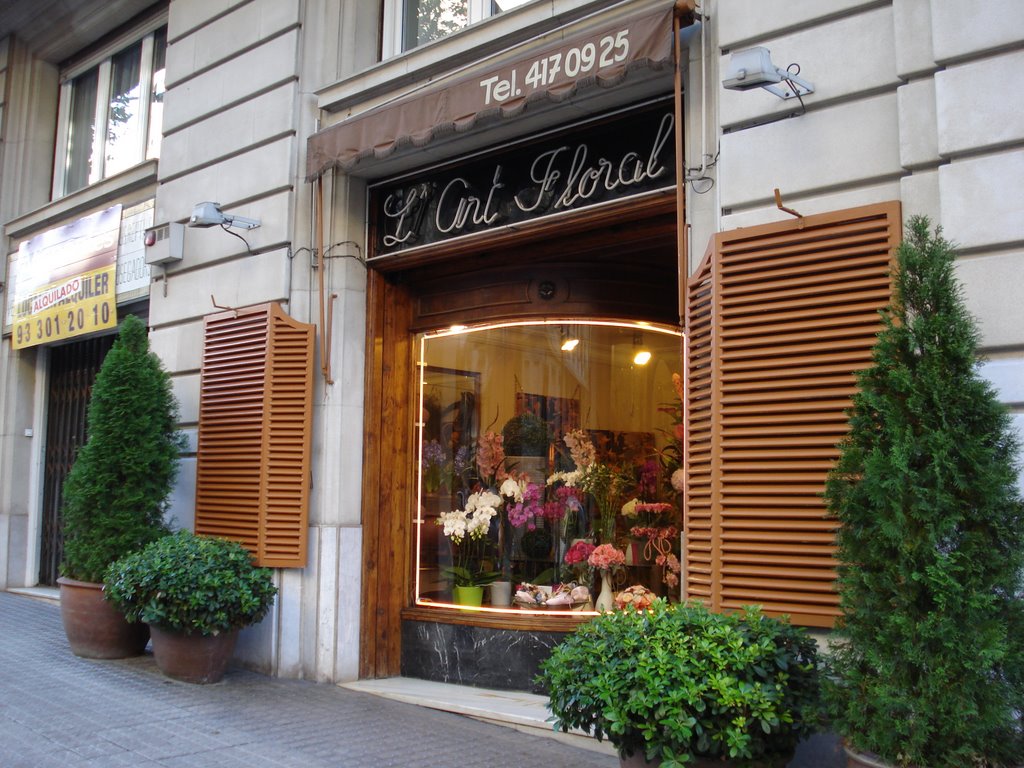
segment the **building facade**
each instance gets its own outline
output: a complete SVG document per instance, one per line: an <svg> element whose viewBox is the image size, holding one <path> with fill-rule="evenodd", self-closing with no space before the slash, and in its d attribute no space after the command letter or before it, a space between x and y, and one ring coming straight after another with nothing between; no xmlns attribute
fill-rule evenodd
<svg viewBox="0 0 1024 768"><path fill-rule="evenodd" d="M1024 205L1024 118L1015 98L1024 74L1024 9L1012 0L956 4L942 0L787 2L436 2L122 0L60 14L57 4L16 2L0 12L0 219L6 251L0 401L0 588L52 583L59 558L59 482L83 436L88 387L120 315L140 313L173 380L189 444L170 509L177 525L243 538L276 573L280 597L265 622L244 632L238 654L247 664L275 675L331 681L404 674L503 687L527 687L537 657L588 614L572 603L503 605L497 594L475 610L456 603L449 570L462 562L438 521L509 472L527 473L540 495L505 504L480 541L497 572L542 587L571 580L567 551L577 540L624 542L630 522L542 481L573 468L562 437L583 430L603 463L630 468L640 489L646 457L660 457L641 501L672 505L657 527L683 529L659 550L627 546L629 578L660 592L701 597L724 609L752 601L824 630L836 617L830 526L818 497L842 424L854 370L865 363L887 289L886 268L907 216L926 213L959 248L958 274L981 331L984 368L1024 434ZM480 441L528 413L544 424L540 456L508 452L501 471L480 467ZM239 462L219 416L234 397L256 401L259 444ZM314 337L308 356L287 346L294 328ZM276 428L296 387L311 398Z"/></svg>

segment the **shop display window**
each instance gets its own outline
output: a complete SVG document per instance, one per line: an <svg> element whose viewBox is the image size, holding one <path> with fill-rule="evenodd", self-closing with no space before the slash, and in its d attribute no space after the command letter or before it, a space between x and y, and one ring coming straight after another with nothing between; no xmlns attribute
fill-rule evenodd
<svg viewBox="0 0 1024 768"><path fill-rule="evenodd" d="M682 385L679 373L682 338L676 329L635 322L549 320L451 329L422 335L419 340L416 500L414 511L416 605L488 611L562 615L595 610L603 579L619 601L678 596L682 485Z"/></svg>

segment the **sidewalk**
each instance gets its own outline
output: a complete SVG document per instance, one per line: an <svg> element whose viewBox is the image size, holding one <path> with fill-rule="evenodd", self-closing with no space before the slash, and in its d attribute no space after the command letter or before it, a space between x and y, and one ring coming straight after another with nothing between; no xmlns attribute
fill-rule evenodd
<svg viewBox="0 0 1024 768"><path fill-rule="evenodd" d="M170 681L157 671L151 655L123 661L92 661L76 658L68 648L56 604L0 591L0 766L7 768L147 767L200 768L287 766L292 768L414 766L501 768L505 766L558 768L617 767L618 759L547 738L332 685L271 678L243 670L230 670L223 682L205 687Z"/></svg>
<svg viewBox="0 0 1024 768"><path fill-rule="evenodd" d="M256 766L299 768L373 768L389 766L416 768L507 768L615 768L617 757L535 734L537 714L484 703L489 693L468 688L461 710L476 717L493 716L514 725L515 729L428 707L447 705L433 700L420 681L365 681L350 687L273 678L233 668L221 683L201 687L164 678L150 655L119 661L89 661L74 656L69 650L55 602L0 591L0 765L4 768L114 768L118 766L180 768L249 768ZM835 768L844 765L834 737L818 736L800 747L789 768Z"/></svg>

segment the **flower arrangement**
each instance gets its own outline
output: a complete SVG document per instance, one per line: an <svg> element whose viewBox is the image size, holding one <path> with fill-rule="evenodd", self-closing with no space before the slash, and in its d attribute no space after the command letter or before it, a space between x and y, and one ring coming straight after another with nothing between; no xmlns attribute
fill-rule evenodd
<svg viewBox="0 0 1024 768"><path fill-rule="evenodd" d="M422 448L421 469L424 490L428 493L437 493L445 484L444 476L447 463L447 456L444 449L437 440L431 440L424 443Z"/></svg>
<svg viewBox="0 0 1024 768"><path fill-rule="evenodd" d="M678 538L679 530L675 525L667 526L633 526L630 530L630 535L637 539L645 540L644 553L644 558L649 561L653 560L657 565L665 568L662 579L665 584L672 588L678 586L681 567L679 560L673 551Z"/></svg>
<svg viewBox="0 0 1024 768"><path fill-rule="evenodd" d="M563 439L576 466L575 470L564 472L556 472L547 479L548 486L560 483L569 488L577 488L589 494L593 498L598 510L598 519L594 527L596 536L605 544L614 540L615 532L615 511L626 480L624 473L618 468L596 461L596 450L586 432L580 428L567 433Z"/></svg>
<svg viewBox="0 0 1024 768"><path fill-rule="evenodd" d="M451 539L454 565L441 570L456 586L485 586L496 579L500 572L483 569L483 550L491 521L497 514L502 501L501 497L491 491L480 491L470 495L464 509L441 512L436 523L443 526L444 535Z"/></svg>
<svg viewBox="0 0 1024 768"><path fill-rule="evenodd" d="M485 487L493 487L505 479L506 475L504 471L505 452L503 446L503 435L488 431L477 440L476 464L481 484Z"/></svg>
<svg viewBox="0 0 1024 768"><path fill-rule="evenodd" d="M589 563L589 557L596 547L591 542L582 539L573 543L563 556L564 563L570 567L576 577L576 581L581 584L589 584L593 578L593 570Z"/></svg>
<svg viewBox="0 0 1024 768"><path fill-rule="evenodd" d="M634 585L624 589L615 596L615 608L619 610L625 610L632 608L637 611L641 611L650 609L657 598L656 594L646 587L642 585Z"/></svg>
<svg viewBox="0 0 1024 768"><path fill-rule="evenodd" d="M589 555L587 561L590 566L596 569L604 571L610 571L625 565L625 553L618 549L616 549L613 545L605 543L597 546Z"/></svg>

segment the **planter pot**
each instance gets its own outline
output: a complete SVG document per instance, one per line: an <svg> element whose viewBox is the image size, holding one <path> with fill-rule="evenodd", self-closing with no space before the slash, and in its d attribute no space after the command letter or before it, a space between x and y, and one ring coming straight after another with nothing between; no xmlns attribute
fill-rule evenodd
<svg viewBox="0 0 1024 768"><path fill-rule="evenodd" d="M483 587L478 586L474 587L456 586L453 589L454 602L459 605L470 606L481 606L483 597Z"/></svg>
<svg viewBox="0 0 1024 768"><path fill-rule="evenodd" d="M103 598L103 584L79 581L62 577L58 579L60 590L60 605L62 622L72 651L76 656L92 659L120 659L143 654L150 636L149 628L141 623L129 624L121 613Z"/></svg>
<svg viewBox="0 0 1024 768"><path fill-rule="evenodd" d="M643 751L639 751L628 757L620 757L620 764L621 768L658 768L662 762L659 758L651 761L647 760Z"/></svg>
<svg viewBox="0 0 1024 768"><path fill-rule="evenodd" d="M512 585L510 581L495 581L490 586L490 601L492 606L501 607L507 607L511 605L512 601Z"/></svg>
<svg viewBox="0 0 1024 768"><path fill-rule="evenodd" d="M150 627L152 637L154 658L159 669L164 675L184 682L200 684L216 683L222 679L233 653L238 633L238 628L215 635L205 635L180 632L155 626Z"/></svg>
<svg viewBox="0 0 1024 768"><path fill-rule="evenodd" d="M648 762L642 750L628 757L620 757L620 768L658 768L661 764L660 758ZM729 768L740 764L749 765L735 760L719 760L697 756L693 762L686 764L695 768ZM752 764L757 768L782 768L791 760L782 758L762 761L756 761Z"/></svg>
<svg viewBox="0 0 1024 768"><path fill-rule="evenodd" d="M891 768L890 764L883 761L873 754L861 753L844 743L843 748L847 758L847 768Z"/></svg>

